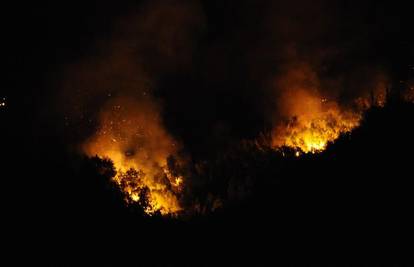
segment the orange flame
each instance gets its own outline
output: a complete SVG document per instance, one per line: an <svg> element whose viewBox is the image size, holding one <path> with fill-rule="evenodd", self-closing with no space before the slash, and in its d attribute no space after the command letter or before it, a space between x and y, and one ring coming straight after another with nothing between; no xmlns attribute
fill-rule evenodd
<svg viewBox="0 0 414 267"><path fill-rule="evenodd" d="M114 181L126 196L127 203L131 204L142 201L145 195L147 202L144 208L146 213L150 215L159 211L162 215L175 214L181 210L178 196L183 184L183 177L176 177L170 173L167 167L167 158L177 150L177 146L172 137L168 135L162 125L156 105L151 101L135 101L125 98L112 101L100 115L100 124L97 132L83 147L86 154L91 156L98 155L99 157L112 159L117 172Z"/></svg>
<svg viewBox="0 0 414 267"><path fill-rule="evenodd" d="M333 141L339 137L341 133L345 133L350 131L358 125L361 117L358 113L341 110L339 106L335 103L319 97L310 95L307 91L295 91L295 98L297 102L297 107L291 118L285 123L280 125L274 130L272 143L273 147L288 146L306 153L313 153L322 151L326 148L328 143ZM295 155L300 156L299 152Z"/></svg>
<svg viewBox="0 0 414 267"><path fill-rule="evenodd" d="M309 153L315 153L325 150L328 144L336 139L343 133L349 132L354 128L358 126L361 118L361 113L353 110L346 110L340 107L337 103L322 96L319 92L320 84L317 76L307 64L298 64L293 68L288 69L284 76L277 81L277 85L281 90L279 112L283 115L284 121L275 126L272 135L272 146L276 148L285 146L293 148L298 151L294 155L299 156L300 152Z"/></svg>

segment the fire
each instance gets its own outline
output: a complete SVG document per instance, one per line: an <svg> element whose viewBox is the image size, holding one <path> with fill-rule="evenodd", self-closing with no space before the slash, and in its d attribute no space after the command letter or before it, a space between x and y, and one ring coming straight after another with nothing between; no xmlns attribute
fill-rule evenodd
<svg viewBox="0 0 414 267"><path fill-rule="evenodd" d="M285 77L279 81L278 86L283 89L283 94L280 95L281 99L281 110L284 120L275 127L272 134L272 146L276 148L285 146L297 149L296 156L300 156L300 152L307 153L316 153L325 150L329 142L336 140L343 133L349 132L354 128L358 126L361 118L361 113L351 110L347 110L341 107L334 101L322 96L319 92L319 82L316 76L307 65L303 65L298 68L289 70Z"/></svg>
<svg viewBox="0 0 414 267"><path fill-rule="evenodd" d="M359 113L348 112L340 109L336 103L327 101L314 96L309 95L306 91L299 92L298 105L303 106L294 115L283 124L278 126L274 131L273 146L275 147L288 146L306 153L314 153L322 151L327 147L328 143L333 141L339 137L341 133L349 132L354 128L359 125L360 117ZM300 152L295 154L299 156Z"/></svg>
<svg viewBox="0 0 414 267"><path fill-rule="evenodd" d="M99 127L95 135L84 144L83 148L87 155L111 159L116 170L116 174L113 179L125 195L125 199L128 204L138 203L144 208L146 213L150 215L159 212L164 215L169 214L177 214L181 209L178 197L184 182L184 178L174 176L167 168L167 158L175 153L177 146L172 137L168 135L162 125L157 108L151 101L136 101L124 98L115 100L108 105L101 114Z"/></svg>

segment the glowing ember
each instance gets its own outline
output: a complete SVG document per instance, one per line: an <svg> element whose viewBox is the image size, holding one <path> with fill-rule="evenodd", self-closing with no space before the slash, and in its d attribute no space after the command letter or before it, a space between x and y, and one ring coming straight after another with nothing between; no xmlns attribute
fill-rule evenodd
<svg viewBox="0 0 414 267"><path fill-rule="evenodd" d="M130 204L136 203L142 206L146 213L150 215L159 212L164 215L169 214L175 214L181 210L178 198L179 193L183 185L183 177L175 177L167 168L167 158L175 152L176 148L175 142L166 132L162 126L156 106L149 101L137 102L119 98L101 113L99 130L84 146L84 150L88 155L111 159L117 172L114 181L125 194L126 202Z"/></svg>

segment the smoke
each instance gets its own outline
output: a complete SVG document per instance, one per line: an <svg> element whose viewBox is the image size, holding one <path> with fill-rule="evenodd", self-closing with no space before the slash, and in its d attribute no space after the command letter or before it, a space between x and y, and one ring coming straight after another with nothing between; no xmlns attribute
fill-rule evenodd
<svg viewBox="0 0 414 267"><path fill-rule="evenodd" d="M362 112L371 105L383 105L389 82L384 66L384 58L375 54L379 49L376 43L378 25L361 22L362 17L356 16L357 10L350 7L340 1L296 1L268 1L262 25L263 34L252 57L254 64L250 64L253 72L264 85L262 93L269 101L264 102L267 111L264 115L273 132L273 145L277 147L286 145L301 149L306 152L313 152L324 149L328 142L334 140L343 132L348 132L359 124ZM374 18L375 9L366 14L367 21Z"/></svg>
<svg viewBox="0 0 414 267"><path fill-rule="evenodd" d="M154 89L163 77L184 71L191 67L193 54L193 47L197 39L198 32L203 23L203 17L199 5L194 1L146 1L145 3L131 11L123 17L114 22L107 34L102 35L100 39L96 40L94 53L87 57L66 65L62 85L63 89L60 103L70 119L76 121L94 117L108 101L112 101L113 97L131 97L139 101L150 102L157 106L157 101L146 96L153 95Z"/></svg>
<svg viewBox="0 0 414 267"><path fill-rule="evenodd" d="M341 133L349 131L358 125L363 110L373 104L383 105L389 82L383 57L379 56L384 49L378 41L383 33L382 28L386 21L374 25L383 10L379 5L372 10L367 6L351 6L341 1L253 1L245 0L228 3L221 1L199 1L170 0L166 1L146 1L112 23L111 28L96 41L94 52L89 56L67 66L62 81L60 108L63 112L65 124L71 129L86 154L111 158L119 172L116 181L132 202L139 199L142 190L149 189L151 206L149 211L162 210L165 214L181 210L182 186L192 182L168 169L168 158L184 152L195 161L213 157L246 139L254 139L264 132L272 132L272 145L276 147L287 145L309 152L320 151L326 147L327 142L335 140ZM125 175L131 167L144 174ZM366 10L368 14L361 14L359 8Z"/></svg>
<svg viewBox="0 0 414 267"><path fill-rule="evenodd" d="M174 186L181 182L182 177L172 177L166 174L167 159L179 149L178 143L165 131L156 106L148 99L144 101L140 101L130 98L118 98L109 102L102 109L99 120L99 128L95 135L85 142L83 149L88 156L98 156L111 159L118 173L115 180L121 188L127 195L127 200L140 201L141 194L147 190L150 205L146 208L149 213L159 210L163 213L173 213L179 211L180 207Z"/></svg>
<svg viewBox="0 0 414 267"><path fill-rule="evenodd" d="M74 128L74 135L79 135L81 150L88 155L111 159L117 172L114 180L123 192L127 201L145 203L145 211L150 214L157 212L164 214L175 213L181 209L179 201L183 177L171 173L167 165L170 157L179 152L180 148L179 141L169 134L164 125L161 100L154 98L154 90L163 77L185 71L191 67L194 47L199 29L203 24L203 17L198 3L194 1L148 1L115 23L106 39L97 40L95 53L67 67L63 81L62 105L65 115L65 124Z"/></svg>
<svg viewBox="0 0 414 267"><path fill-rule="evenodd" d="M260 52L262 59L266 55L272 63L267 71L270 90L275 91L276 97L283 96L285 90L291 90L291 84L287 84L287 80L297 84L292 87L297 87L303 82L309 83L312 91L317 91L324 97L337 101L341 104L348 104L358 97L370 92L375 87L380 76L385 77L384 60L380 55L375 54L380 45L375 43L377 38L376 31L380 25L365 23L359 23L362 18L356 12L358 7L352 8L339 1L303 1L298 0L287 2L283 1L270 4L268 8L270 13L264 24L268 38L262 42ZM371 20L375 10L371 10L366 14L366 20ZM297 75L301 77L285 77L290 75ZM278 104L284 105L283 98Z"/></svg>
<svg viewBox="0 0 414 267"><path fill-rule="evenodd" d="M100 125L96 134L87 140L84 146L84 150L90 155L105 155L122 166L122 169L126 170L136 162L148 169L153 165L162 166L166 164L166 158L177 151L179 146L163 127L157 106L148 99L146 101L133 99L124 97L115 99L107 103L101 110L99 118Z"/></svg>

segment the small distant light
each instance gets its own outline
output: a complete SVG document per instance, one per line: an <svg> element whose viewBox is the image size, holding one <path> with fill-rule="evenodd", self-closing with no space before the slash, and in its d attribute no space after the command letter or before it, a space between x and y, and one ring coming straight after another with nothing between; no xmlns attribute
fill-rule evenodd
<svg viewBox="0 0 414 267"><path fill-rule="evenodd" d="M6 103L6 98L2 98L0 101L0 107L4 108L4 106L5 108L7 104Z"/></svg>
<svg viewBox="0 0 414 267"><path fill-rule="evenodd" d="M296 157L299 157L300 156L300 152L298 151L296 151L295 154Z"/></svg>

